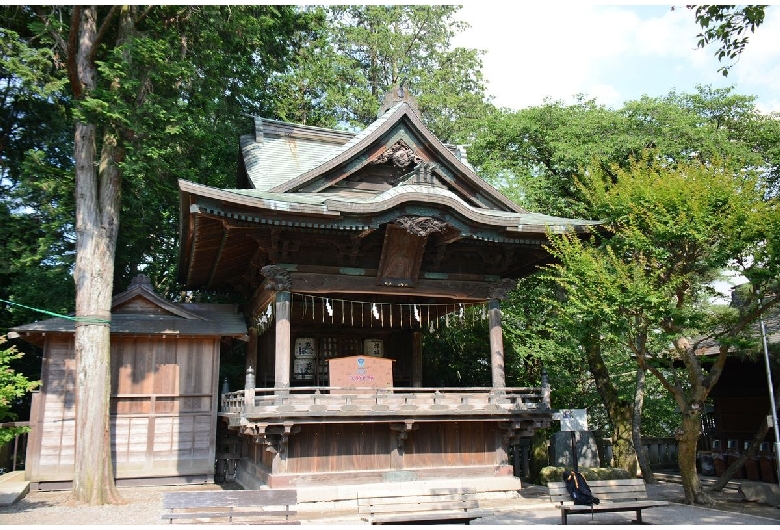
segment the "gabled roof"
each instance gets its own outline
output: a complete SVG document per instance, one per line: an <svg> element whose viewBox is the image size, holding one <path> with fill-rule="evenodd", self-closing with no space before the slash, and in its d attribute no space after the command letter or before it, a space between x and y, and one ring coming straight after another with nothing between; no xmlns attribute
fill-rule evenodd
<svg viewBox="0 0 780 530"><path fill-rule="evenodd" d="M479 177L467 162L461 149L443 143L428 129L415 110L414 102L389 100L384 102L378 118L360 132L352 133L256 118L254 135L241 137L242 160L236 189L220 189L180 180L180 234L179 279L186 288L226 289L251 294L265 281L261 269L268 264L285 263L324 277L328 274L349 285L338 287L344 291L369 289L350 276L359 274L369 277L376 274L377 286L390 284L381 278L389 255L406 254L405 268L419 273L484 283L503 275L522 278L550 257L543 248L549 233L587 233L595 221L550 216L526 211ZM413 227L396 230L395 225L410 219L428 219L436 225L435 231L417 233ZM434 297L447 290L437 286L427 291ZM399 280L397 285L412 286Z"/></svg>
<svg viewBox="0 0 780 530"><path fill-rule="evenodd" d="M189 336L240 337L247 333L246 321L233 304L178 304L167 301L154 292L148 278L142 275L133 280L128 290L115 296L112 301L111 334L153 335L185 335ZM15 327L11 329L28 339L48 333L75 333L75 321L72 316L67 318L53 318Z"/></svg>
<svg viewBox="0 0 780 530"><path fill-rule="evenodd" d="M275 193L319 193L354 174L369 164L399 141L413 143L411 149L425 158L425 162L448 188L472 205L501 211L524 212L521 208L483 180L454 153L458 151L442 143L425 125L409 104L403 101L389 108L383 115L359 133L355 134L325 129L288 124L260 119L255 120L255 135L242 137L241 146L247 178L254 190Z"/></svg>
<svg viewBox="0 0 780 530"><path fill-rule="evenodd" d="M138 275L131 282L128 290L113 297L112 302L112 315L119 314L137 314L154 313L169 316L176 316L186 319L204 320L203 317L188 311L180 304L175 304L163 298L154 292L151 282L145 275Z"/></svg>
<svg viewBox="0 0 780 530"><path fill-rule="evenodd" d="M354 133L288 123L257 117L255 121L255 135L243 135L240 139L240 147L245 168L251 188L261 191L267 191L296 177L334 156L337 151L355 135Z"/></svg>

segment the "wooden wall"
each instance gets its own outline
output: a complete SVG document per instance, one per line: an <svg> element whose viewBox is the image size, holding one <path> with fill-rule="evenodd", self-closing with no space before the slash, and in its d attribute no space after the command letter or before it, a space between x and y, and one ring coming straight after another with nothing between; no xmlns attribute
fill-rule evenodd
<svg viewBox="0 0 780 530"><path fill-rule="evenodd" d="M124 478L199 475L213 476L214 469L219 355L219 343L217 338L116 337L112 338L112 398L111 402L113 455L117 480ZM35 404L33 432L28 450L28 461L34 464L27 470L28 480L36 482L71 480L74 454L75 424L74 396L75 374L75 355L72 335L54 335L48 337L45 345L42 376L43 384Z"/></svg>
<svg viewBox="0 0 780 530"><path fill-rule="evenodd" d="M479 468L489 468L508 465L505 453L501 449L500 433L496 422L418 422L404 441L403 448L399 453L397 434L387 423L331 423L301 426L301 431L289 436L287 453L286 473L293 475L311 475L361 471L418 470L472 467ZM266 445L246 443L244 453L254 466L266 472L271 473L274 453L265 450Z"/></svg>
<svg viewBox="0 0 780 530"><path fill-rule="evenodd" d="M395 447L394 441L395 437L387 424L349 424L338 423L334 424L307 425L303 426L301 432L289 437L287 469L287 473L319 473L379 469L390 469L391 450Z"/></svg>

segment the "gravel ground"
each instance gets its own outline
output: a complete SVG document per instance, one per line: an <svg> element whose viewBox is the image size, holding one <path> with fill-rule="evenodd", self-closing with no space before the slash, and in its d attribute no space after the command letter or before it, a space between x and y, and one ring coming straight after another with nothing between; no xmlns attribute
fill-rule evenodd
<svg viewBox="0 0 780 530"><path fill-rule="evenodd" d="M96 506L85 506L71 503L69 491L31 491L22 499L7 507L0 507L0 525L106 525L154 525L168 523L161 520L163 492L172 491L196 491L221 488L214 485L192 486L136 487L118 489L126 504L122 505Z"/></svg>
<svg viewBox="0 0 780 530"><path fill-rule="evenodd" d="M107 506L84 506L72 504L69 491L40 492L32 491L11 506L0 507L0 525L101 525L105 526L126 525L148 526L168 523L161 519L163 493L173 491L198 491L222 489L219 485L203 485L119 488L119 493L127 504ZM536 503L536 508L529 507L527 512L519 508L518 500L480 501L481 507L496 510L496 516L484 519L480 524L559 524L559 515L554 508L539 507L538 502L543 499L545 488L529 487L525 494L534 497L519 500ZM712 508L728 513L767 518L765 524L780 524L780 511L777 507L744 501L738 492L725 490L714 495L716 503ZM353 509L338 509L328 504L323 511L309 506L299 508L299 517L305 525L350 525L362 523ZM676 484L649 485L648 492L650 497L677 503L682 502L682 487ZM663 509L648 510L649 522L653 522L653 516L663 514ZM569 524L595 524L586 519ZM620 520L616 523L600 518L603 524L620 524ZM755 522L741 521L735 524L760 524Z"/></svg>

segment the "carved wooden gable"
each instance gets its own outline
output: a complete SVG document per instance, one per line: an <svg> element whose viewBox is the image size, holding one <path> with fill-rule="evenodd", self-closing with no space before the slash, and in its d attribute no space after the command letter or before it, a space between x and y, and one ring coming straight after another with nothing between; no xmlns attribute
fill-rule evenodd
<svg viewBox="0 0 780 530"><path fill-rule="evenodd" d="M377 121L343 147L342 151L317 167L271 190L277 193L317 193L339 195L346 199L354 199L358 197L377 198L395 188L408 185L429 186L447 190L471 207L508 212L518 212L522 210L475 174L469 166L461 161L454 148L446 146L431 133L412 109L404 102L391 109Z"/></svg>

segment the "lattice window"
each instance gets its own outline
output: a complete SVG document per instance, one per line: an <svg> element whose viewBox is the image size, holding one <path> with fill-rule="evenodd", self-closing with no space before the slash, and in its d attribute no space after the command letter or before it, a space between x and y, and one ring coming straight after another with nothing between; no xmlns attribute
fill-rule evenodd
<svg viewBox="0 0 780 530"><path fill-rule="evenodd" d="M340 357L353 356L362 354L362 344L360 339L356 337L322 337L319 341L319 351L318 363L317 384L324 386L328 384L329 380L329 366L328 359Z"/></svg>

